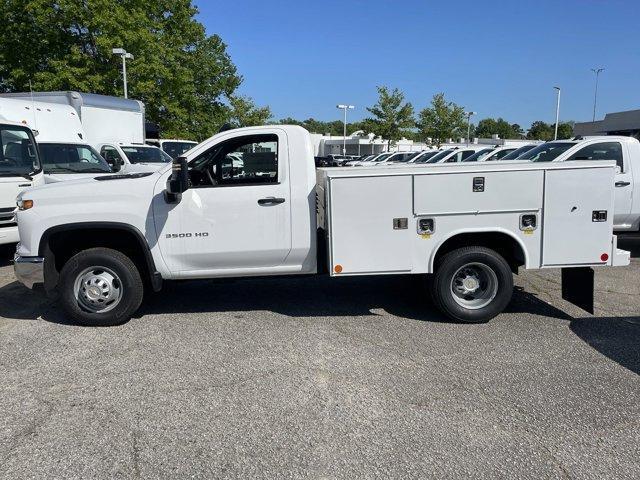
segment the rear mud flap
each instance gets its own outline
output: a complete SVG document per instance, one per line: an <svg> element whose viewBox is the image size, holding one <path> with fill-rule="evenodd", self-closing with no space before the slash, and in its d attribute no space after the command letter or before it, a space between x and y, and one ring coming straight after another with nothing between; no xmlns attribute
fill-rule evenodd
<svg viewBox="0 0 640 480"><path fill-rule="evenodd" d="M591 314L594 314L594 269L590 267L577 267L575 268L564 268L561 270L562 282L562 298L567 301L584 310Z"/></svg>

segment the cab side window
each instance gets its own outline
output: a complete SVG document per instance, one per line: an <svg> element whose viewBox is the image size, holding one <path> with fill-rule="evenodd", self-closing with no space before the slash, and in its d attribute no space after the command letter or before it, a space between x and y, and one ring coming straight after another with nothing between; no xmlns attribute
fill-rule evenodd
<svg viewBox="0 0 640 480"><path fill-rule="evenodd" d="M624 164L623 160L622 147L619 142L602 142L589 145L579 150L566 160L615 160L621 171L624 171Z"/></svg>
<svg viewBox="0 0 640 480"><path fill-rule="evenodd" d="M274 134L262 134L260 135L251 135L230 139L215 146L191 162L189 168L190 179L194 187L230 186L235 185L275 184L279 183L278 174L278 137Z"/></svg>

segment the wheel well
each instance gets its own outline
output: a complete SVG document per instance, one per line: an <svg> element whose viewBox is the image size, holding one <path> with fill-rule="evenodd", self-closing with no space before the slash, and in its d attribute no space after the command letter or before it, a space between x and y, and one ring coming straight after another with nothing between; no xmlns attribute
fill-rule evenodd
<svg viewBox="0 0 640 480"><path fill-rule="evenodd" d="M151 285L155 291L159 290L158 280L160 275L155 271L154 263L146 244L134 231L124 228L102 227L82 227L46 232L40 247L41 255L45 256L45 287L50 290L57 285L58 275L67 261L76 254L86 249L99 247L117 250L128 256L138 268L145 285Z"/></svg>
<svg viewBox="0 0 640 480"><path fill-rule="evenodd" d="M439 259L448 253L459 248L471 246L480 246L492 249L502 256L509 264L513 272L517 273L518 267L526 264L526 256L522 247L516 239L506 233L496 232L472 232L458 234L446 240L438 249L434 258L434 266L438 264Z"/></svg>

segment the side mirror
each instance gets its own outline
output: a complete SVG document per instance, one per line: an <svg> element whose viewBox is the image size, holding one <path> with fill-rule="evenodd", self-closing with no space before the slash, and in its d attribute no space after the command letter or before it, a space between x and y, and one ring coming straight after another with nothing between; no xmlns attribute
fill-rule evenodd
<svg viewBox="0 0 640 480"><path fill-rule="evenodd" d="M115 156L114 156L109 163L111 164L112 169L114 172L118 172L120 171L122 166L122 162L120 158Z"/></svg>
<svg viewBox="0 0 640 480"><path fill-rule="evenodd" d="M188 166L186 158L182 157L179 157L173 161L172 168L172 173L167 181L166 194L167 201L171 203L178 201L182 193L187 190L189 185L188 178Z"/></svg>

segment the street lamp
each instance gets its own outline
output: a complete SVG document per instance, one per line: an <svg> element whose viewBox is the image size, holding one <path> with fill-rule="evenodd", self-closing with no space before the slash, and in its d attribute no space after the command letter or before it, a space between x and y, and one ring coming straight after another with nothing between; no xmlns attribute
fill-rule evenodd
<svg viewBox="0 0 640 480"><path fill-rule="evenodd" d="M561 88L555 85L554 89L557 90L557 99L556 112L555 131L554 136L554 140L557 140L558 134L559 113L560 108L560 104Z"/></svg>
<svg viewBox="0 0 640 480"><path fill-rule="evenodd" d="M471 112L466 112L467 120L467 145L469 145L470 141L470 120L471 116L475 115L478 112L469 111Z"/></svg>
<svg viewBox="0 0 640 480"><path fill-rule="evenodd" d="M597 98L598 88L598 82L599 74L606 69L600 67L598 68L592 68L591 71L594 72L596 77L595 84L594 102L593 109L593 116L592 121L595 121L596 111Z"/></svg>
<svg viewBox="0 0 640 480"><path fill-rule="evenodd" d="M344 119L343 140L343 150L342 154L346 156L346 139L347 117L347 110L356 108L352 105L338 104L336 108L341 109L344 111Z"/></svg>
<svg viewBox="0 0 640 480"><path fill-rule="evenodd" d="M124 98L128 98L127 80L126 65L126 59L132 59L135 57L130 53L126 52L123 48L113 48L111 52L115 55L120 55L122 59L122 70L123 74L124 92Z"/></svg>

